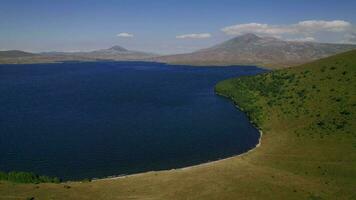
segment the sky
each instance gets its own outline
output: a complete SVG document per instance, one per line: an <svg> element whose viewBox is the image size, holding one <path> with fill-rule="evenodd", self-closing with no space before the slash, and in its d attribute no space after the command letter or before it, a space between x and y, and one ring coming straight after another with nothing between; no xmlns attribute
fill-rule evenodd
<svg viewBox="0 0 356 200"><path fill-rule="evenodd" d="M257 0L142 0L19 0L0 0L0 50L16 49L34 52L55 51L86 51L109 48L114 45L119 45L132 50L137 50L163 54L169 54L191 52L202 48L206 48L234 37L250 32L262 36L270 36L288 40L308 41L338 43L356 43L356 0L271 0L267 1Z"/></svg>

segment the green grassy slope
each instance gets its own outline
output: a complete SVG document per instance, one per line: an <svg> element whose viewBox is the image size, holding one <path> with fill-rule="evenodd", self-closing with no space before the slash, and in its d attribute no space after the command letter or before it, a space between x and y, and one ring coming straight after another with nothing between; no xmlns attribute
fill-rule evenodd
<svg viewBox="0 0 356 200"><path fill-rule="evenodd" d="M332 185L336 191L330 196L349 197L356 198L355 188L356 180L356 51L351 51L290 69L276 71L266 74L223 81L216 86L216 91L221 94L230 98L243 109L258 126L267 133L263 138L274 143L278 141L279 145L275 144L267 150L268 146L264 145L264 153L258 161L275 168L284 170L300 176L317 178L327 188ZM270 155L266 159L266 153ZM323 191L319 194L323 197Z"/></svg>
<svg viewBox="0 0 356 200"><path fill-rule="evenodd" d="M0 182L0 199L23 199L27 197L35 197L35 199L240 199L308 199L312 200L321 199L356 199L356 62L356 51L352 51L293 68L275 71L261 75L223 81L216 86L216 92L230 98L242 109L247 112L251 119L263 132L261 146L246 154L217 162L198 166L187 169L147 173L114 180L103 180L86 183L42 184L37 185L27 184L16 184L5 182Z"/></svg>

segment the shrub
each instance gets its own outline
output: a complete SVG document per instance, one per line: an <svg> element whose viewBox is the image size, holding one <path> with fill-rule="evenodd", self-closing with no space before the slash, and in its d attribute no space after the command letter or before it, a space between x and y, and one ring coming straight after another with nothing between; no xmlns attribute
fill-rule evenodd
<svg viewBox="0 0 356 200"><path fill-rule="evenodd" d="M19 183L60 183L60 179L56 177L40 176L30 172L20 172L12 171L12 172L5 173L7 172L0 172L0 180L2 180Z"/></svg>

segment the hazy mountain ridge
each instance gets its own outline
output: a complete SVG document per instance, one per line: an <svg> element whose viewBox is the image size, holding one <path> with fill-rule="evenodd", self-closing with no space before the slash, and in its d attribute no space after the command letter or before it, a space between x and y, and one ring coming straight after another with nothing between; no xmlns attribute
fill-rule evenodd
<svg viewBox="0 0 356 200"><path fill-rule="evenodd" d="M23 51L15 50L9 50L7 51L0 51L0 58L13 58L22 57L35 56L35 54Z"/></svg>
<svg viewBox="0 0 356 200"><path fill-rule="evenodd" d="M346 44L335 44L308 42L286 41L271 37L262 37L252 34L244 34L246 35L239 36L210 48L199 50L195 52L187 54L172 55L159 57L155 60L162 62L182 64L211 65L230 65L234 64L239 65L258 65L274 67L291 66L301 64L332 55L354 49L356 49L356 45Z"/></svg>
<svg viewBox="0 0 356 200"><path fill-rule="evenodd" d="M286 41L271 37L260 37L252 33L239 36L217 45L191 53L163 56L158 56L156 54L129 50L117 45L107 49L82 52L47 52L36 54L18 51L8 53L0 52L0 63L33 63L58 62L71 60L82 61L112 60L121 61L151 61L175 64L204 65L215 65L219 66L232 65L253 65L264 66L272 68L276 68L292 66L306 63L315 60L351 50L356 49L356 45L348 44L338 44L294 41Z"/></svg>
<svg viewBox="0 0 356 200"><path fill-rule="evenodd" d="M141 60L151 58L157 56L156 54L137 51L133 51L129 50L117 45L110 47L112 48L90 51L84 52L46 52L34 54L35 53L30 53L19 51L18 52L23 52L22 54L18 53L18 56L5 56L9 54L7 50L0 53L0 63L6 64L29 63L46 63L67 61L71 60L80 61L86 61L109 60L123 61L126 60ZM1 56L3 54L4 56Z"/></svg>
<svg viewBox="0 0 356 200"><path fill-rule="evenodd" d="M103 49L91 51L75 52L50 52L44 53L42 54L53 55L62 55L77 56L81 58L92 59L98 59L119 60L138 60L148 58L150 58L154 56L158 56L156 54L129 50L123 47L116 45L107 49Z"/></svg>

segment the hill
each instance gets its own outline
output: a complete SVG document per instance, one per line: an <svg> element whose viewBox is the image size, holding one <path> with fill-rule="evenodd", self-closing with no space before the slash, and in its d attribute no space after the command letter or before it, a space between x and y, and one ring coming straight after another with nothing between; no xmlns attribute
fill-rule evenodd
<svg viewBox="0 0 356 200"><path fill-rule="evenodd" d="M106 49L84 52L46 52L38 54L34 54L25 52L17 51L12 51L0 52L0 64L15 64L48 63L68 61L88 61L109 60L120 61L141 60L151 58L157 56L156 54L147 53L138 51L132 51L116 45L110 48Z"/></svg>
<svg viewBox="0 0 356 200"><path fill-rule="evenodd" d="M83 56L86 56L90 58L100 59L119 60L140 60L150 58L157 56L156 54L143 52L137 51L128 50L120 46L116 45L108 49L99 50L86 53L83 54Z"/></svg>
<svg viewBox="0 0 356 200"><path fill-rule="evenodd" d="M309 42L285 41L271 37L260 37L253 34L244 34L246 35L239 36L210 48L201 50L188 54L165 56L157 58L158 61L163 62L181 64L210 65L256 65L277 68L288 66L293 66L329 56L339 53L354 49L356 49L356 45L342 44L332 44Z"/></svg>
<svg viewBox="0 0 356 200"><path fill-rule="evenodd" d="M86 52L51 52L43 53L43 55L60 56L66 56L77 57L77 60L140 60L150 58L156 56L155 54L137 51L132 51L117 45L116 45L106 49L104 49Z"/></svg>
<svg viewBox="0 0 356 200"><path fill-rule="evenodd" d="M259 147L245 154L216 162L201 165L185 169L146 173L115 179L108 179L82 183L78 182L59 184L14 184L6 182L0 182L0 196L4 199L23 199L30 196L40 199L151 199L223 199L227 200L242 199L297 199L321 200L326 199L355 199L356 171L356 107L356 52L355 50L292 68L278 70L255 76L245 77L223 81L216 86L216 92L231 99L243 110L248 114L253 123L263 131L263 136Z"/></svg>
<svg viewBox="0 0 356 200"><path fill-rule="evenodd" d="M36 54L26 52L17 50L10 50L8 51L0 51L0 58L15 58L24 57L35 56Z"/></svg>

